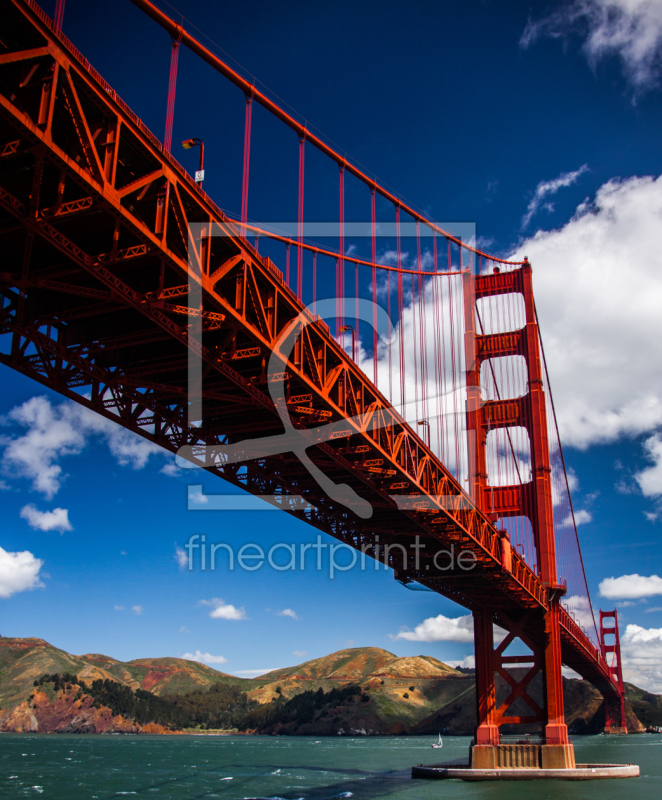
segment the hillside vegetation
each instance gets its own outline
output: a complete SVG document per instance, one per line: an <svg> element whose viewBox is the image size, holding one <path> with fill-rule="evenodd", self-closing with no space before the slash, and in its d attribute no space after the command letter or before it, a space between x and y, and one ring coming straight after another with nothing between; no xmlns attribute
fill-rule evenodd
<svg viewBox="0 0 662 800"><path fill-rule="evenodd" d="M236 729L248 732L308 735L430 733L471 734L475 725L475 680L471 671L457 670L430 656L398 657L386 650L372 647L347 649L289 668L276 670L254 679L241 679L196 662L178 658L143 658L124 663L103 654L70 655L40 639L0 639L0 731L165 732L186 729ZM564 680L566 719L573 733L598 733L604 726L604 710L601 695L585 681ZM632 707L647 725L662 724L662 700L628 684L628 723L631 731L643 729ZM543 691L540 680L531 687L534 698ZM507 690L505 685L496 687L498 696Z"/></svg>

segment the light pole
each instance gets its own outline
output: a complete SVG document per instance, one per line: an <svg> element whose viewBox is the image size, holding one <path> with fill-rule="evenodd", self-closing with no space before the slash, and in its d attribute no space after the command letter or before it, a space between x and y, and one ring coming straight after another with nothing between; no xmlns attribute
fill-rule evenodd
<svg viewBox="0 0 662 800"><path fill-rule="evenodd" d="M355 330L353 326L349 325L345 325L340 328L340 332L351 331L352 337L352 357L354 361L356 361L355 342Z"/></svg>
<svg viewBox="0 0 662 800"><path fill-rule="evenodd" d="M193 138L182 141L183 148L187 150L197 146L200 148L199 168L195 175L195 181L201 189L204 178L204 145L203 141L197 138Z"/></svg>
<svg viewBox="0 0 662 800"><path fill-rule="evenodd" d="M430 439L430 425L428 420L421 420L417 421L417 426L425 426L426 430L426 441L428 448L431 448Z"/></svg>

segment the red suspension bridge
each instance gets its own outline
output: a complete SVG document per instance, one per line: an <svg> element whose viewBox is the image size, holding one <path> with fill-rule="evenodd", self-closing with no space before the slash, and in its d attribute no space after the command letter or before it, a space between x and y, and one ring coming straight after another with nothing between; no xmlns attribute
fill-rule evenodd
<svg viewBox="0 0 662 800"><path fill-rule="evenodd" d="M598 634L587 586L533 298L531 264L490 257L409 207L254 87L146 0L132 0L170 33L173 42L165 137L162 145L61 32L63 2L53 23L33 0L0 0L2 31L0 38L0 358L4 364L173 452L179 452L250 493L268 496L287 513L392 566L403 583L417 582L471 609L474 620L478 718L474 764L499 765L499 726L510 723L540 723L547 766L571 767L575 761L563 715L562 663L595 685L605 698L607 729L627 732L616 615L601 614ZM184 44L246 94L241 212L235 220L222 211L171 155L178 49ZM251 222L248 211L252 108L257 102L299 136L298 213L294 235ZM304 171L306 151L312 146L339 167L338 250L311 241L304 223ZM345 175L365 186L368 253L364 259L346 247ZM393 255L378 258L377 197L392 207ZM466 552L464 569L453 569L437 555ZM402 254L404 228L416 243L414 264ZM257 249L281 247L283 270ZM336 283L333 309L317 292L330 287L329 274ZM539 673L543 679L542 703L527 692ZM507 648L517 639L529 649L528 655L508 655ZM497 703L497 674L506 682L507 696ZM495 645L494 624L507 633ZM384 311L394 328L384 330ZM335 324L334 334L318 313Z"/></svg>

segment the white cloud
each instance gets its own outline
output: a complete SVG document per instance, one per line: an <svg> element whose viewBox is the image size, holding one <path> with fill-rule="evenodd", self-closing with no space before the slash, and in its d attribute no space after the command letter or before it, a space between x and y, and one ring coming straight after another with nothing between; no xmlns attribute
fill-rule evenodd
<svg viewBox="0 0 662 800"><path fill-rule="evenodd" d="M304 650L300 650L302 651L293 651L293 655L298 658L302 658L308 655L308 652Z"/></svg>
<svg viewBox="0 0 662 800"><path fill-rule="evenodd" d="M20 517L26 520L31 528L45 532L55 530L61 532L73 530L68 517L68 510L59 507L49 511L41 511L36 508L34 504L28 504L21 509L20 513Z"/></svg>
<svg viewBox="0 0 662 800"><path fill-rule="evenodd" d="M572 680L582 679L581 675L570 668L562 665L562 676L568 679L574 679Z"/></svg>
<svg viewBox="0 0 662 800"><path fill-rule="evenodd" d="M620 639L623 671L625 680L632 682L644 689L657 693L662 692L662 629L647 629L634 624L628 624Z"/></svg>
<svg viewBox="0 0 662 800"><path fill-rule="evenodd" d="M178 564L180 569L186 569L189 564L189 555L182 547L176 546L174 558Z"/></svg>
<svg viewBox="0 0 662 800"><path fill-rule="evenodd" d="M44 588L39 578L39 573L44 562L28 551L16 552L9 552L0 547L0 598L7 599L16 593L37 588Z"/></svg>
<svg viewBox="0 0 662 800"><path fill-rule="evenodd" d="M609 599L636 599L658 595L662 595L662 578L656 575L652 575L648 577L637 574L625 575L615 578L613 577L604 579L599 585L599 590L601 595Z"/></svg>
<svg viewBox="0 0 662 800"><path fill-rule="evenodd" d="M56 494L66 476L58 462L64 456L80 454L92 436L102 437L120 465L140 469L145 466L150 455L164 452L161 448L136 434L72 401L67 401L55 406L44 396L32 398L11 410L7 416L7 421L28 429L23 435L15 437L4 437L2 442L5 446L2 463L3 470L13 476L24 477L32 480L32 488L50 499Z"/></svg>
<svg viewBox="0 0 662 800"><path fill-rule="evenodd" d="M561 599L562 604L578 624L589 631L595 627L595 623L592 610L589 599L585 596L581 595L571 595Z"/></svg>
<svg viewBox="0 0 662 800"><path fill-rule="evenodd" d="M569 491L573 493L577 492L579 488L579 481L577 475L572 467L568 467L566 471L567 482Z"/></svg>
<svg viewBox="0 0 662 800"><path fill-rule="evenodd" d="M469 655L461 659L445 659L444 662L449 666L456 668L475 669L475 655Z"/></svg>
<svg viewBox="0 0 662 800"><path fill-rule="evenodd" d="M645 608L645 613L659 612L662 611L662 607L658 606L653 606L655 607L650 607L646 609Z"/></svg>
<svg viewBox="0 0 662 800"><path fill-rule="evenodd" d="M131 609L134 614L137 615L141 615L145 612L143 606L138 605L134 605Z"/></svg>
<svg viewBox="0 0 662 800"><path fill-rule="evenodd" d="M605 57L616 56L620 59L625 77L636 92L641 92L658 84L660 70L660 55L662 48L662 3L658 0L574 0L539 21L530 20L519 42L525 49L541 37L566 38L577 32L584 38L583 50L593 69Z"/></svg>
<svg viewBox="0 0 662 800"><path fill-rule="evenodd" d="M522 229L525 229L529 224L533 216L537 213L541 206L550 212L554 210L554 206L549 203L543 203L544 199L550 195L554 195L562 188L568 187L576 182L581 175L588 171L588 166L585 164L578 169L574 171L563 173L556 178L551 180L538 183L526 212L522 219Z"/></svg>
<svg viewBox="0 0 662 800"><path fill-rule="evenodd" d="M587 447L645 433L651 436L662 423L662 349L651 344L662 339L662 259L659 252L659 232L662 219L662 178L638 177L604 183L591 202L581 203L572 219L558 230L540 231L523 242L512 255L517 261L528 255L532 263L534 288L561 436L565 446ZM454 320L462 320L461 283L453 277L444 280L443 300L436 303L432 280L426 284L427 355L428 377L426 415L430 423L432 448L437 452L439 439L445 442L443 462L463 480L468 476L466 450L461 442L455 447L453 419L463 419L466 397L460 379L452 374L449 337L445 338L442 351L437 352L431 330L434 323L449 331L452 312ZM415 347L420 359L420 339L417 309L412 309L411 296L406 294L401 336L396 328L391 339L391 364L400 364L399 341L404 343L406 404L402 414L413 426L422 416L420 384L417 404L414 378ZM382 339L378 351L378 385L399 411L401 406L400 380L389 379L389 345ZM515 299L506 314L488 314L490 304L482 301L481 320L486 333L498 333L506 327L497 320L518 315ZM373 358L360 346L357 361L370 379L373 375ZM527 475L527 460L518 446L515 460L519 469ZM490 433L499 445L497 430ZM438 380L444 394L437 395Z"/></svg>
<svg viewBox="0 0 662 800"><path fill-rule="evenodd" d="M119 611L124 611L125 609L125 607L120 605L115 605L114 608L114 610Z"/></svg>
<svg viewBox="0 0 662 800"><path fill-rule="evenodd" d="M244 675L250 677L258 677L282 668L267 668L265 669L256 669L236 671L232 674L239 675Z"/></svg>
<svg viewBox="0 0 662 800"><path fill-rule="evenodd" d="M653 461L653 466L648 467L638 473L634 476L642 492L645 496L652 497L662 495L662 437L658 432L645 441L643 447L645 454L649 460ZM653 522L657 515L653 515Z"/></svg>
<svg viewBox="0 0 662 800"><path fill-rule="evenodd" d="M233 605L225 603L222 599L216 598L211 598L213 599L200 601L200 605L212 606L212 610L208 615L213 619L238 620L246 619L246 613L244 607L237 608Z"/></svg>
<svg viewBox="0 0 662 800"><path fill-rule="evenodd" d="M395 640L402 639L412 641L432 642L437 641L450 641L466 643L473 642L473 620L472 615L466 615L455 618L449 618L442 615L426 619L412 630L403 629L396 635L390 637Z"/></svg>
<svg viewBox="0 0 662 800"><path fill-rule="evenodd" d="M0 491L8 491L11 489L10 485L5 482L4 480L0 480Z"/></svg>
<svg viewBox="0 0 662 800"><path fill-rule="evenodd" d="M662 219L662 178L637 177L622 181L611 180L599 189L593 202L580 205L571 221L556 231L539 231L516 250L515 257L530 256L539 315L562 440L565 444L582 448L650 431L662 423L662 349L650 344L662 339L662 275L658 233Z"/></svg>
<svg viewBox="0 0 662 800"><path fill-rule="evenodd" d="M190 660L209 665L216 664L224 664L229 662L224 656L216 656L209 653L203 653L199 650L196 650L195 653L186 653L181 656L184 659Z"/></svg>
<svg viewBox="0 0 662 800"><path fill-rule="evenodd" d="M207 504L209 502L209 498L205 495L203 493L201 488L198 488L192 492L189 486L188 495L188 499L189 507L196 504L201 505Z"/></svg>
<svg viewBox="0 0 662 800"><path fill-rule="evenodd" d="M183 470L173 461L166 464L162 467L160 471L161 473L171 477L176 477L182 474Z"/></svg>
<svg viewBox="0 0 662 800"><path fill-rule="evenodd" d="M281 611L276 612L278 616L285 617L289 617L295 620L300 620L299 616L291 609L288 608Z"/></svg>
<svg viewBox="0 0 662 800"><path fill-rule="evenodd" d="M181 628L180 626L179 632L184 633L190 633L190 628L189 630L186 626L182 626Z"/></svg>
<svg viewBox="0 0 662 800"><path fill-rule="evenodd" d="M591 513L585 509L580 509L574 512L575 522L577 526L582 524L591 522L593 518Z"/></svg>

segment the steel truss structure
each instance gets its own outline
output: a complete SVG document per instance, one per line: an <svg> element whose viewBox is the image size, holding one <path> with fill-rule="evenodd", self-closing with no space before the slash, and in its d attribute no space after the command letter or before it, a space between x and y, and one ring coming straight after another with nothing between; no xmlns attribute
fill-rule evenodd
<svg viewBox="0 0 662 800"><path fill-rule="evenodd" d="M184 447L213 449L258 437L283 435L284 425L269 392L269 382L281 381L293 427L308 440L307 455L337 486L346 484L373 509L367 519L326 495L298 458L288 452L258 457L244 463L209 462L208 470L254 494L277 496L283 511L392 566L400 579L418 581L470 609L475 614L479 693L490 742L503 721L527 721L493 705L494 672L513 661L491 642L493 622L529 644L547 680L547 708L535 708L529 718L547 723L550 740L564 742L560 667L563 660L615 703L623 692L604 657L558 602L562 588L556 581L544 458L544 397L536 394L537 328L532 317L521 333L489 337L467 332L477 366L489 354L524 354L531 372L531 393L518 402L469 403L469 426L474 432L527 419L539 463L529 488L543 563L537 575L481 509L496 508L502 515L521 508L521 487L486 487L480 434L476 437L471 497L338 344L325 323L305 310L274 264L259 254L78 51L60 34L33 0L0 0L3 28L0 47L0 323L2 363L175 453ZM468 320L477 296L521 290L531 308L530 266L512 272L476 279L466 292ZM188 369L190 351L202 361L201 424L190 424ZM471 571L440 571L434 555L452 547L473 552L477 563ZM297 328L292 354L281 353L277 343L288 325L302 313L308 323ZM527 680L514 684L507 705L526 694ZM321 426L332 423L335 431L326 439ZM414 498L409 504L395 502L398 495ZM268 369L274 352L280 368ZM293 495L306 499L307 505L291 502Z"/></svg>

